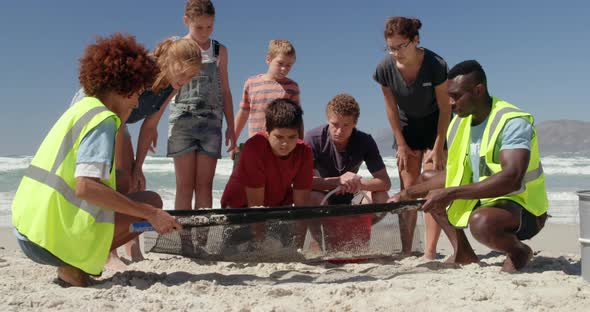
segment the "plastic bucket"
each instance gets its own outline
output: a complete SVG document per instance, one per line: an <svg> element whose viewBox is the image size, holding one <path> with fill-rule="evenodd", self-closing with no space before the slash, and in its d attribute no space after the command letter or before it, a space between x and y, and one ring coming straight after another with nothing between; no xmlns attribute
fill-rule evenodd
<svg viewBox="0 0 590 312"><path fill-rule="evenodd" d="M579 197L579 214L580 236L579 240L581 247L581 256L582 276L586 281L590 281L590 190L577 191L577 194Z"/></svg>

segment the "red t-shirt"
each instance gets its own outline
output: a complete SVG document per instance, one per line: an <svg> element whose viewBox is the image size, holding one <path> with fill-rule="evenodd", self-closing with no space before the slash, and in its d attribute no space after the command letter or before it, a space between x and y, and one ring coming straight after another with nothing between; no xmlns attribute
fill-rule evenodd
<svg viewBox="0 0 590 312"><path fill-rule="evenodd" d="M221 199L221 206L235 208L248 206L245 188L258 188L265 187L264 206L271 207L293 204L292 189L300 190L311 189L313 174L313 158L311 148L300 139L296 146L287 159L282 159L273 154L270 144L264 134L258 133L245 142L239 158L238 163L227 184Z"/></svg>

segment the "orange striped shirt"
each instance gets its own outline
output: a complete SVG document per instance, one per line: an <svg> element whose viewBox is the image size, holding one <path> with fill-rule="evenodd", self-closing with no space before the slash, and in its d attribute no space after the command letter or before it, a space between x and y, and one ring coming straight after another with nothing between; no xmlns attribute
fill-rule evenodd
<svg viewBox="0 0 590 312"><path fill-rule="evenodd" d="M260 131L265 131L265 108L274 100L280 98L286 98L291 100L300 106L299 95L300 91L297 83L286 77L279 80L266 80L263 73L249 78L245 82L240 108L249 109L249 116L248 120L249 130L249 137L251 137Z"/></svg>

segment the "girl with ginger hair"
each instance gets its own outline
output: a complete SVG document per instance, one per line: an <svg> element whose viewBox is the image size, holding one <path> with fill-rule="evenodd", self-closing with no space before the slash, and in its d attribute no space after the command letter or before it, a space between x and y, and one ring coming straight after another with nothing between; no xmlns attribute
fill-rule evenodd
<svg viewBox="0 0 590 312"><path fill-rule="evenodd" d="M80 82L88 96L72 105L60 118L51 129L36 153L16 192L12 207L12 221L19 244L24 254L37 263L58 267L57 272L59 282L75 286L88 286L90 281L89 275L100 275L110 251L137 237L138 233L129 232L130 223L146 220L152 224L158 233L164 234L181 228L174 218L161 209L162 201L158 194L148 191L125 194L116 191L116 178L114 158L115 137L121 122L138 103L140 95L146 88L150 88L159 69L145 48L136 42L134 37L116 33L106 38L99 38L87 47L80 61Z"/></svg>

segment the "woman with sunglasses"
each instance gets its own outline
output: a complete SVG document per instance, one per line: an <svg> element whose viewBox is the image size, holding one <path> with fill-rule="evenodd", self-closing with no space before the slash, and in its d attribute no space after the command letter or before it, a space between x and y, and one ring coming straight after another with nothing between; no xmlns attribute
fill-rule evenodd
<svg viewBox="0 0 590 312"><path fill-rule="evenodd" d="M420 40L418 32L422 25L419 19L402 17L392 17L387 20L384 31L384 36L387 46L388 55L378 64L373 77L381 86L385 101L386 112L395 140L394 147L397 151L397 163L401 189L416 184L422 170L443 170L446 163L446 152L445 145L447 128L450 120L450 112L446 85L448 68L444 59L435 53L423 47L418 47ZM411 255L413 235L418 212L407 212L400 215L400 226L403 255ZM426 239L425 258L432 259L436 258L436 246L440 233L440 228L430 215L425 214Z"/></svg>

